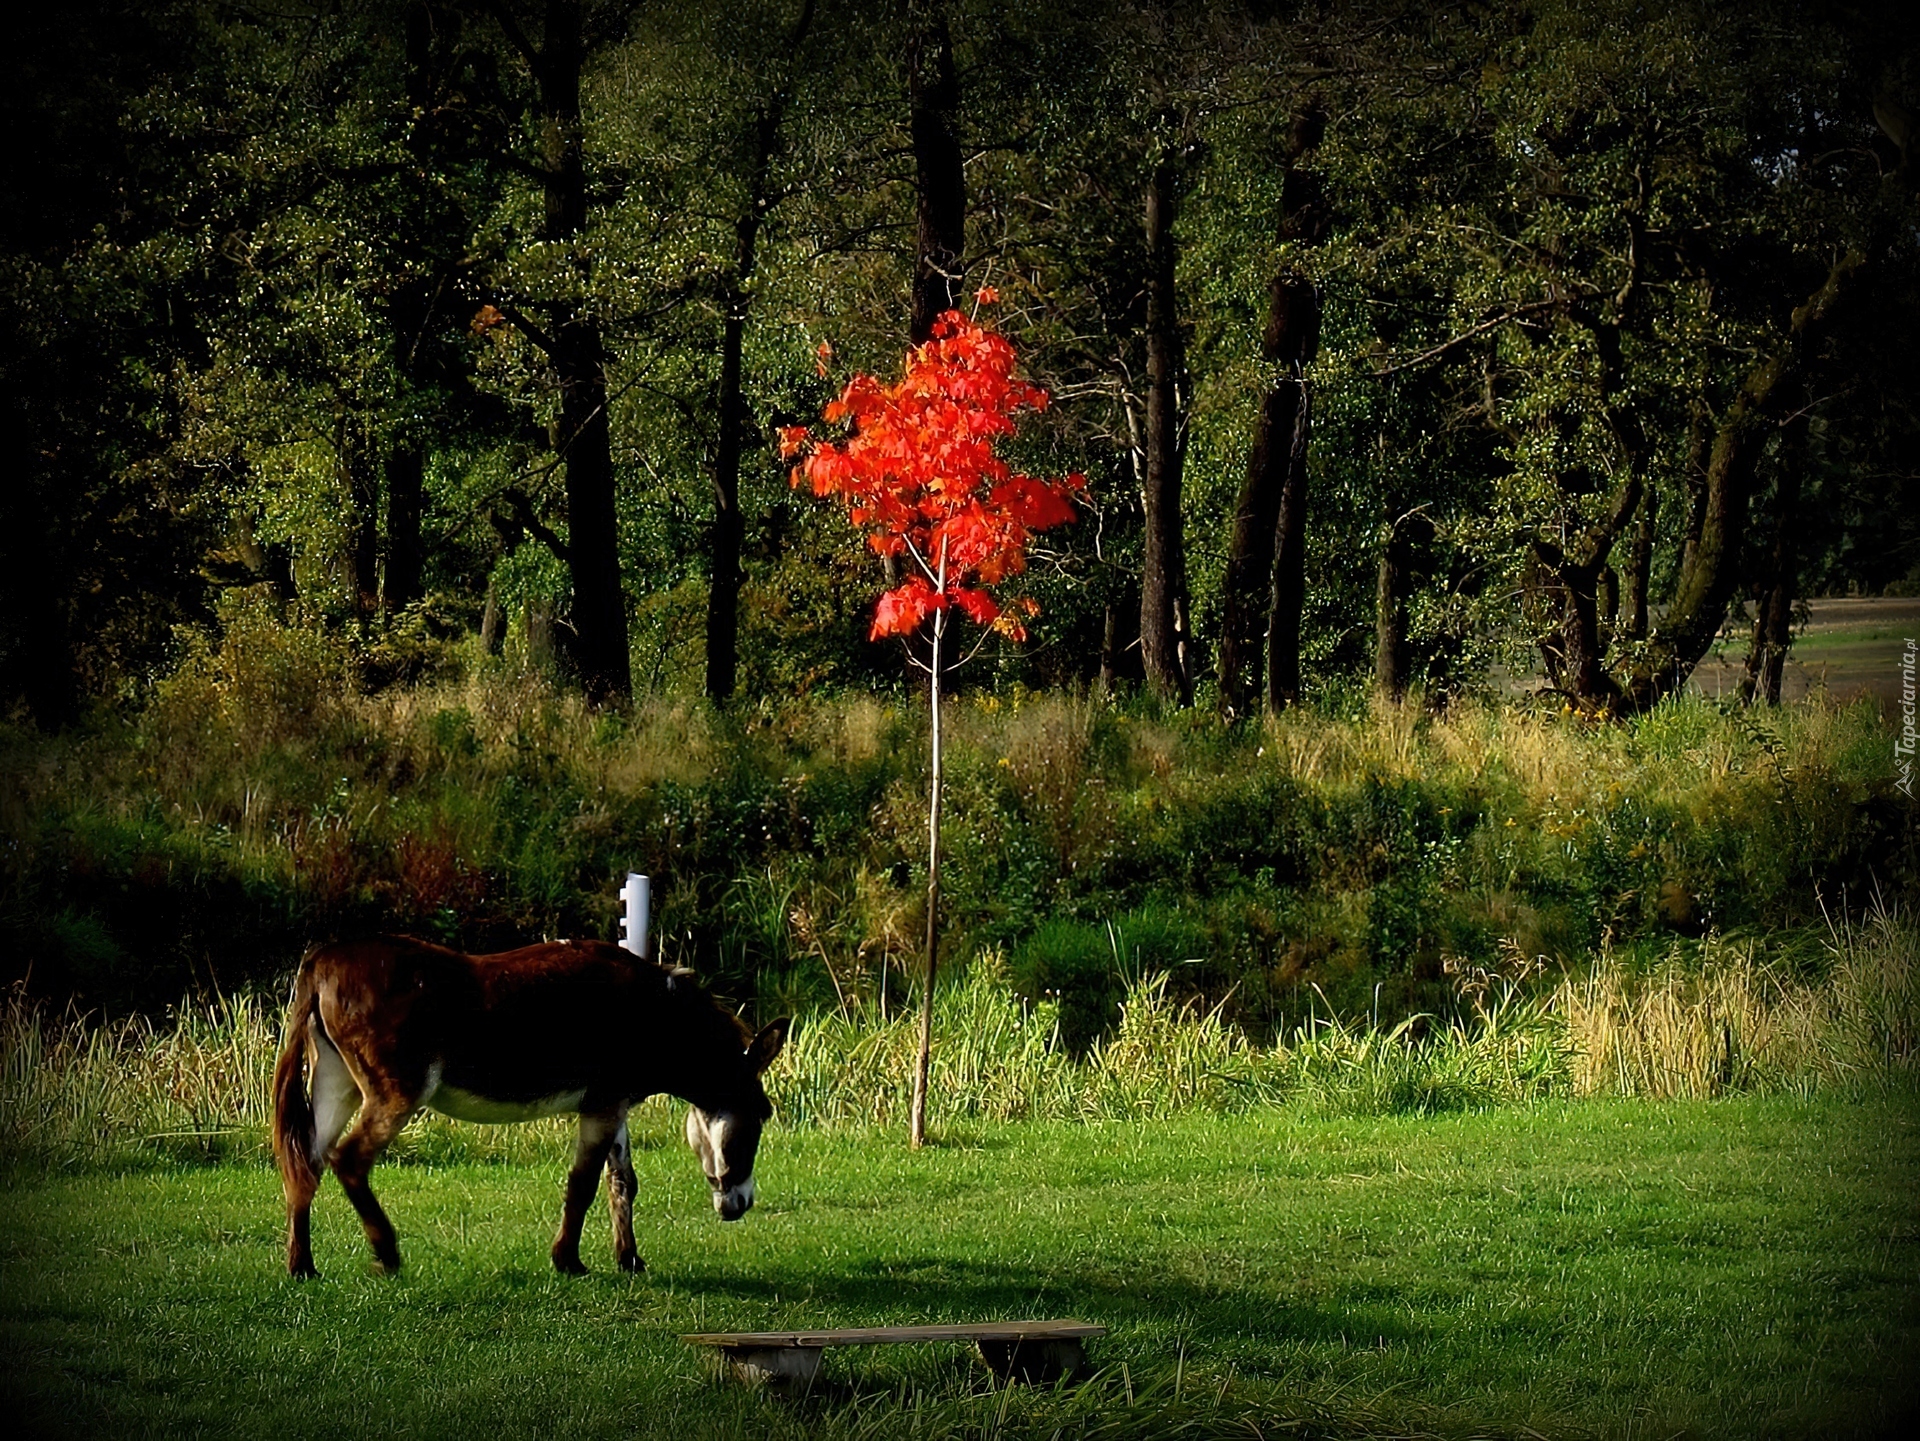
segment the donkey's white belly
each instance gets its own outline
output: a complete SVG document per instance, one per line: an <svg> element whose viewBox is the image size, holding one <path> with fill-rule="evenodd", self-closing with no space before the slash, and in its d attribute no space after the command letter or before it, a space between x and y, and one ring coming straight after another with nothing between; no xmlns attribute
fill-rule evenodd
<svg viewBox="0 0 1920 1441"><path fill-rule="evenodd" d="M514 1123L575 1111L585 1094L585 1088L526 1101L500 1101L465 1091L438 1081L436 1073L434 1083L423 1099L423 1104L451 1118L480 1123Z"/></svg>

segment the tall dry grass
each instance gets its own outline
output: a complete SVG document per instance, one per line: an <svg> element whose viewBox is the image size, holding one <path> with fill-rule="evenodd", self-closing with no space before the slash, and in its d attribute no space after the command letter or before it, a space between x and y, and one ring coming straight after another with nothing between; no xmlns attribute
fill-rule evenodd
<svg viewBox="0 0 1920 1441"><path fill-rule="evenodd" d="M0 1155L60 1164L119 1159L139 1151L180 1160L214 1160L256 1149L263 1143L271 1117L270 1081L277 1049L277 1022L259 998L224 998L182 1006L162 1025L138 1016L99 1025L74 1010L51 1015L16 989L0 1008Z"/></svg>
<svg viewBox="0 0 1920 1441"><path fill-rule="evenodd" d="M1710 938L1695 957L1676 951L1650 970L1638 971L1605 954L1588 975L1563 981L1554 999L1573 1041L1575 1093L1701 1098L1737 1091L1772 1090L1798 1092L1864 1079L1912 1074L1920 1041L1920 991L1913 972L1920 957L1920 926L1906 913L1877 902L1862 921L1835 920L1824 941L1825 963L1815 975L1757 941Z"/></svg>
<svg viewBox="0 0 1920 1441"><path fill-rule="evenodd" d="M1909 1082L1920 1059L1920 925L1901 909L1878 903L1862 920L1833 922L1813 963L1789 947L1718 938L1641 970L1604 953L1589 972L1528 995L1510 985L1464 989L1468 1010L1449 1025L1418 1017L1387 1030L1314 1015L1274 1046L1258 1045L1214 1008L1171 996L1165 973L1134 981L1115 1030L1080 1059L1061 1046L1056 1003L1022 1004L996 955L981 958L937 997L931 1090L937 1122L1137 1118L1282 1105L1322 1114L1422 1114L1521 1103L1565 1094L1684 1098ZM252 997L183 1006L162 1025L140 1018L99 1025L72 1011L54 1015L14 994L0 1008L0 1161L65 1165L265 1159L278 1010ZM917 1024L912 1015L849 1005L804 1018L767 1082L783 1125L836 1128L903 1127L909 1109ZM568 1121L475 1128L428 1116L412 1125L393 1153L399 1161L550 1161L567 1150ZM657 1102L635 1112L638 1144L671 1144L671 1109Z"/></svg>

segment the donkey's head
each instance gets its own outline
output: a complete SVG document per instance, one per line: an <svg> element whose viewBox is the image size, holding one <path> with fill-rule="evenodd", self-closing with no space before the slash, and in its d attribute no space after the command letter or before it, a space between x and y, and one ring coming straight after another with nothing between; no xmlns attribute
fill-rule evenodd
<svg viewBox="0 0 1920 1441"><path fill-rule="evenodd" d="M723 1220L736 1221L752 1206L754 1198L753 1168L764 1123L773 1112L759 1077L778 1055L787 1037L791 1019L781 1017L759 1031L745 1047L739 1079L726 1096L715 1098L710 1106L690 1105L685 1131L711 1188L714 1207Z"/></svg>

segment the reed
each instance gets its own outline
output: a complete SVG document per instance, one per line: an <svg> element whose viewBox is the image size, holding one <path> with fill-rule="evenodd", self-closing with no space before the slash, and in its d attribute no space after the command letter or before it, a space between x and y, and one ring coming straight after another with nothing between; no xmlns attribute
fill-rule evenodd
<svg viewBox="0 0 1920 1441"><path fill-rule="evenodd" d="M0 1006L0 1166L70 1167L261 1162L270 1154L271 1078L280 1043L281 1022L277 1004L256 996L224 996L184 1003L159 1023L142 1015L101 1022L72 1008L52 1013L15 989ZM571 1142L571 1125L559 1119L508 1128L459 1126L433 1114L414 1122L389 1154L402 1161L437 1163L457 1160L517 1163L563 1155ZM663 1111L642 1116L649 1138L666 1125Z"/></svg>
<svg viewBox="0 0 1920 1441"><path fill-rule="evenodd" d="M1911 915L1877 900L1862 920L1831 920L1813 973L1786 948L1752 939L1710 938L1691 955L1678 946L1649 970L1638 970L1608 952L1588 975L1564 980L1554 998L1574 1045L1574 1092L1702 1099L1736 1091L1809 1091L1912 1071L1920 1037L1920 993L1913 972L1920 955L1920 927Z"/></svg>
<svg viewBox="0 0 1920 1441"><path fill-rule="evenodd" d="M941 1118L1000 1122L1061 1117L1071 1113L1076 1089L1075 1067L1058 1043L1056 1005L1047 1001L1028 1009L1009 991L998 955L988 955L969 968L958 983L940 989L936 999L929 1095ZM910 1101L918 1022L912 1007L884 1015L864 1009L824 1011L800 1023L767 1079L769 1094L785 1124L837 1127L905 1125Z"/></svg>
<svg viewBox="0 0 1920 1441"><path fill-rule="evenodd" d="M1508 977L1462 977L1457 1018L1413 1017L1389 1028L1314 1013L1273 1046L1256 1043L1215 1005L1173 995L1166 971L1134 978L1115 1029L1079 1058L1062 1045L1058 1002L1024 1003L1013 991L999 953L982 955L937 996L931 1091L938 1123L1104 1120L1287 1106L1322 1115L1427 1114L1513 1105L1569 1094L1701 1099L1737 1092L1809 1092L1910 1078L1920 1054L1920 924L1899 908L1878 902L1860 919L1835 918L1823 933L1772 942L1714 937L1641 966L1605 950L1589 971L1527 990L1519 967ZM101 1023L70 1009L53 1014L14 992L0 1008L0 1163L69 1166L260 1160L267 1151L270 1076L280 1037L277 1007L251 996L182 1004L162 1024L140 1017ZM783 1126L837 1130L905 1126L916 1037L913 1010L850 999L803 1017L767 1082ZM429 1115L413 1123L391 1154L401 1163L542 1162L566 1153L569 1122L476 1128ZM673 1107L656 1100L633 1114L636 1145L671 1145Z"/></svg>
<svg viewBox="0 0 1920 1441"><path fill-rule="evenodd" d="M121 1160L141 1152L174 1160L218 1160L261 1148L271 1116L270 1082L277 1046L277 1023L257 997L224 997L182 1005L162 1025L140 1015L100 1024L72 1009L51 1015L16 989L0 1008L0 1156L58 1164Z"/></svg>

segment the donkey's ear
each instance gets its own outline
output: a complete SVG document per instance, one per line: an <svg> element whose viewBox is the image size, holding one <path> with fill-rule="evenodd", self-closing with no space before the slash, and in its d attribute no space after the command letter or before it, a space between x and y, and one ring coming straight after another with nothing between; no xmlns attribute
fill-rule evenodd
<svg viewBox="0 0 1920 1441"><path fill-rule="evenodd" d="M695 985L695 972L689 968L676 966L668 969L667 980L668 991L676 993L683 992L693 989Z"/></svg>
<svg viewBox="0 0 1920 1441"><path fill-rule="evenodd" d="M759 1031L747 1049L747 1058L755 1073L763 1073L780 1053L787 1039L791 1023L791 1017L781 1017L770 1023Z"/></svg>

